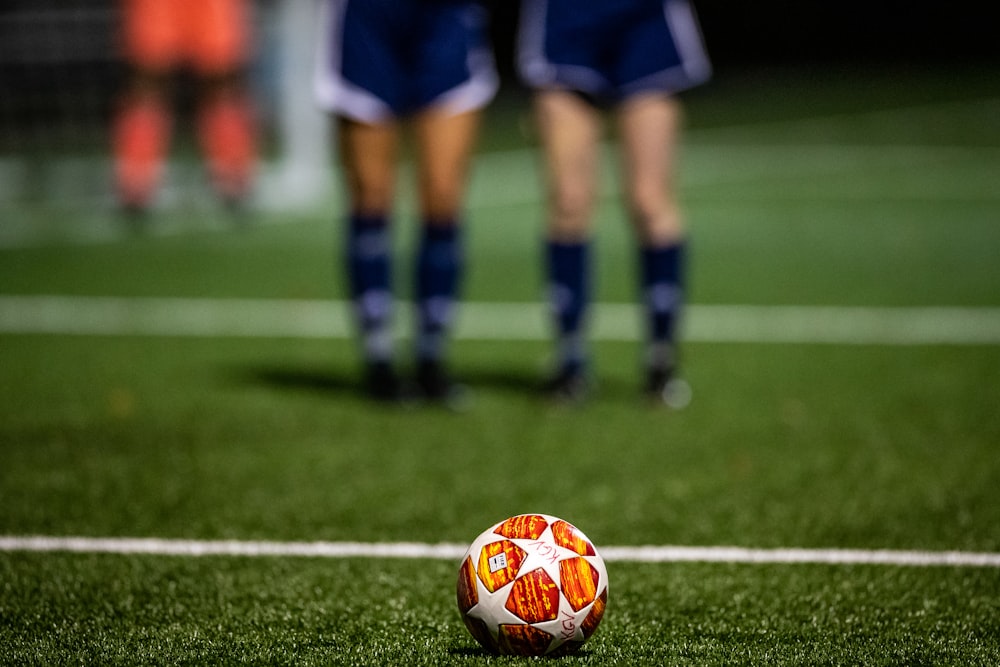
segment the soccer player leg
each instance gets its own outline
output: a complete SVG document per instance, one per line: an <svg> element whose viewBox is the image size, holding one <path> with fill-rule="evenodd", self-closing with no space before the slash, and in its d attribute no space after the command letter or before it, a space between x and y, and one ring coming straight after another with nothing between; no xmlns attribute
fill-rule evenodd
<svg viewBox="0 0 1000 667"><path fill-rule="evenodd" d="M161 179L165 157L169 144L172 125L172 120L162 82L144 78L133 83L131 89L123 98L113 122L113 147L116 190L120 205L129 213L142 213L150 207Z"/></svg>
<svg viewBox="0 0 1000 667"><path fill-rule="evenodd" d="M446 353L461 285L463 262L463 247L460 227L472 153L480 125L481 111L495 95L498 82L488 41L484 11L474 2L425 4L421 12L421 27L424 37L416 50L416 60L410 88L411 99L417 111L413 117L418 159L418 188L422 233L416 266L417 334L416 338L417 386L425 398L443 402L453 408L464 407L467 392L451 379L446 369Z"/></svg>
<svg viewBox="0 0 1000 667"><path fill-rule="evenodd" d="M545 261L547 281L547 298L556 329L556 366L552 374L546 381L544 389L553 399L575 401L584 398L588 388L586 343L585 338L585 318L590 296L590 245L587 241L567 242L548 240L545 245Z"/></svg>
<svg viewBox="0 0 1000 667"><path fill-rule="evenodd" d="M451 402L462 389L451 378L446 368L446 347L452 327L464 262L460 225L453 221L425 220L422 226L416 263L415 291L417 316L416 347L416 385L423 397L429 400Z"/></svg>
<svg viewBox="0 0 1000 667"><path fill-rule="evenodd" d="M683 303L683 278L685 238L674 179L681 109L676 101L660 93L646 93L623 101L618 115L623 148L623 164L626 198L639 246L640 284L648 325L644 363L646 374L645 392L649 395L669 404L687 402L676 377L677 361L677 324Z"/></svg>
<svg viewBox="0 0 1000 667"><path fill-rule="evenodd" d="M127 87L113 120L112 137L116 188L120 204L130 213L139 213L150 207L160 181L173 123L170 101L169 76L180 57L180 40L174 6L154 0L121 0L122 54L130 70Z"/></svg>
<svg viewBox="0 0 1000 667"><path fill-rule="evenodd" d="M545 388L553 397L571 400L581 398L586 389L586 369L587 359L585 329L591 269L589 261L590 219L597 191L598 142L600 137L600 112L574 93L563 91L543 91L536 95L536 115L545 157L548 205L545 252L548 298L556 329L556 369Z"/></svg>
<svg viewBox="0 0 1000 667"><path fill-rule="evenodd" d="M230 207L240 207L245 203L252 189L257 156L257 127L252 103L239 74L234 74L221 79L214 78L203 83L203 96L199 112L198 127L199 138L208 162L208 168L213 188L219 197Z"/></svg>
<svg viewBox="0 0 1000 667"><path fill-rule="evenodd" d="M425 397L435 400L451 400L459 389L445 371L445 359L463 274L464 252L460 221L472 150L477 133L481 114L476 110L455 113L446 107L432 107L417 114L413 121L418 150L418 187L421 221L421 235L416 263L415 294L418 318L416 339L417 383Z"/></svg>
<svg viewBox="0 0 1000 667"><path fill-rule="evenodd" d="M400 397L400 387L392 368L393 345L392 330L393 298L391 280L391 253L390 216L395 186L395 168L399 139L399 126L395 121L379 124L368 124L342 119L338 133L344 174L350 202L345 248L348 285L360 332L366 371L367 389L374 399L394 400Z"/></svg>
<svg viewBox="0 0 1000 667"><path fill-rule="evenodd" d="M199 140L206 157L213 187L222 200L233 207L243 204L251 189L257 154L257 132L256 119L246 77L251 48L249 4L246 0L189 0L183 4L189 57L199 75L201 88L198 127Z"/></svg>
<svg viewBox="0 0 1000 667"><path fill-rule="evenodd" d="M665 246L645 246L640 249L640 281L643 303L646 310L648 324L646 350L644 359L645 373L644 391L649 398L676 408L683 407L689 400L690 389L678 376L677 327L684 301L683 269L686 245L683 241Z"/></svg>

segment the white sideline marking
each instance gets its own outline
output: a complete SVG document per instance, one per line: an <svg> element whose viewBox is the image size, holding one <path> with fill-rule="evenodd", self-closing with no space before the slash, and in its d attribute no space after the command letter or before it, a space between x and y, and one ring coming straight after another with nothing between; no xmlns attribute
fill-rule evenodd
<svg viewBox="0 0 1000 667"><path fill-rule="evenodd" d="M156 538L100 538L33 536L0 536L0 552L57 552L176 556L235 556L252 557L281 556L290 557L461 560L468 546L448 543L432 544L409 542L379 543L347 542L302 542L173 540ZM732 547L642 546L612 546L599 549L602 557L608 561L656 563L701 562L763 564L815 564L977 567L1000 567L1000 553L947 551L908 551L840 549L759 549Z"/></svg>
<svg viewBox="0 0 1000 667"><path fill-rule="evenodd" d="M1000 553L979 552L935 551L785 548L777 549L759 549L732 547L641 546L637 547L610 547L599 549L604 559L627 562L699 562L781 564L874 564L908 566L1000 567Z"/></svg>
<svg viewBox="0 0 1000 667"><path fill-rule="evenodd" d="M347 338L354 336L349 305L343 301L182 298L136 298L44 295L40 296L0 296L0 333L17 334L210 337ZM683 339L694 342L785 343L815 343L873 345L1000 345L1000 307L887 307L690 305L685 312ZM469 340L511 340L544 341L551 336L544 305L536 303L493 303L471 302L460 305L457 338ZM641 336L640 311L635 304L599 303L594 306L591 330L593 340L634 342ZM413 320L407 306L401 302L396 320L402 329Z"/></svg>

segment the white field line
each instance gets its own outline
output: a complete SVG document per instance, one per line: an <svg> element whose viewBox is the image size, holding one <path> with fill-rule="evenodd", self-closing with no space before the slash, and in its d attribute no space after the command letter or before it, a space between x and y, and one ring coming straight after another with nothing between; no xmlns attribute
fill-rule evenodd
<svg viewBox="0 0 1000 667"><path fill-rule="evenodd" d="M349 305L343 301L183 298L146 298L0 295L0 334L199 337L253 337L343 339L354 335ZM1000 345L1000 308L690 305L685 312L683 339L694 342L783 343L881 345ZM460 306L457 337L466 340L546 341L551 334L544 306L536 303L493 303L471 302ZM641 337L640 310L633 304L600 303L594 307L591 329L593 340L631 342ZM396 320L402 332L413 320L408 308L401 303Z"/></svg>
<svg viewBox="0 0 1000 667"><path fill-rule="evenodd" d="M466 545L446 543L431 544L411 542L303 542L175 540L156 538L112 538L25 536L0 536L0 552L55 552L174 556L286 557L461 560L466 551ZM599 549L602 557L609 561L656 563L700 562L760 564L812 564L975 567L1000 567L1000 553L978 552L839 549L758 549L734 547L632 546L612 546Z"/></svg>

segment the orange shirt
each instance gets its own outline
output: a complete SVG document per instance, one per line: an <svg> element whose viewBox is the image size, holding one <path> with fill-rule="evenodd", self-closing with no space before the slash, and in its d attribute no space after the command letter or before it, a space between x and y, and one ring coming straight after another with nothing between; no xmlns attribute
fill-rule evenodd
<svg viewBox="0 0 1000 667"><path fill-rule="evenodd" d="M122 19L124 55L133 64L147 69L164 70L186 64L202 74L224 73L244 65L249 60L251 47L250 8L248 0L122 0Z"/></svg>

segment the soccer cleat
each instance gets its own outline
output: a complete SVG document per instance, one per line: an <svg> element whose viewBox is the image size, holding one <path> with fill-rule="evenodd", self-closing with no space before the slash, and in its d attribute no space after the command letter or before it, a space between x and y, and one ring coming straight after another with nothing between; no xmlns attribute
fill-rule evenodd
<svg viewBox="0 0 1000 667"><path fill-rule="evenodd" d="M676 410L683 409L690 403L692 392L689 384L681 378L677 377L675 369L671 367L651 367L646 370L646 383L644 387L644 395L654 404L661 404Z"/></svg>
<svg viewBox="0 0 1000 667"><path fill-rule="evenodd" d="M253 226L254 222L254 215L249 202L249 196L245 195L222 195L220 198L221 207L228 222L238 229L247 229Z"/></svg>
<svg viewBox="0 0 1000 667"><path fill-rule="evenodd" d="M415 379L416 388L421 398L428 402L440 404L454 410L463 410L468 404L468 392L464 386L454 381L448 373L443 363L433 360L420 360L417 365Z"/></svg>
<svg viewBox="0 0 1000 667"><path fill-rule="evenodd" d="M374 401L385 403L398 403L404 401L406 397L402 383L389 362L385 361L371 361L366 364L364 375L364 385L367 395Z"/></svg>
<svg viewBox="0 0 1000 667"><path fill-rule="evenodd" d="M139 232L146 230L149 225L150 211L148 205L137 202L127 201L120 204L119 211L122 219L127 227L132 231Z"/></svg>
<svg viewBox="0 0 1000 667"><path fill-rule="evenodd" d="M557 372L545 381L543 385L543 392L553 402L561 404L574 404L583 402L590 392L590 382L582 366L575 364L565 364Z"/></svg>

